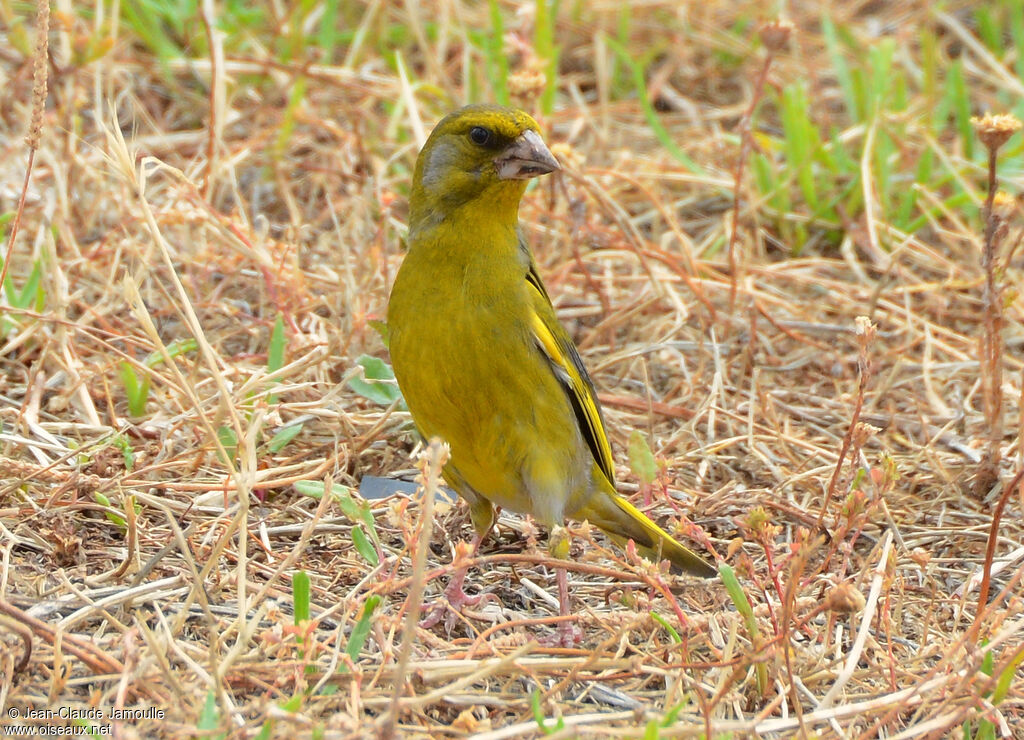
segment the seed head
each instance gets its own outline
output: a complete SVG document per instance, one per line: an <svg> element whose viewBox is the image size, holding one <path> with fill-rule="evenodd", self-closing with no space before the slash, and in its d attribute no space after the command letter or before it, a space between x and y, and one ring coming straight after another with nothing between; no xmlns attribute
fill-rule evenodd
<svg viewBox="0 0 1024 740"><path fill-rule="evenodd" d="M528 99L538 96L543 91L546 84L546 76L541 70L529 69L509 75L507 81L509 93L513 96Z"/></svg>
<svg viewBox="0 0 1024 740"><path fill-rule="evenodd" d="M825 597L824 604L825 609L832 612L848 614L860 612L865 606L865 596L850 583L841 583L829 590Z"/></svg>
<svg viewBox="0 0 1024 740"><path fill-rule="evenodd" d="M971 123L977 132L979 137L986 148L993 152L997 150L1017 131L1021 129L1022 125L1021 121L1011 114L1003 114L993 115L987 112L983 117L971 117Z"/></svg>
<svg viewBox="0 0 1024 740"><path fill-rule="evenodd" d="M759 30L759 36L761 41L770 52L777 53L786 47L794 27L793 23L787 20L777 19L761 26Z"/></svg>

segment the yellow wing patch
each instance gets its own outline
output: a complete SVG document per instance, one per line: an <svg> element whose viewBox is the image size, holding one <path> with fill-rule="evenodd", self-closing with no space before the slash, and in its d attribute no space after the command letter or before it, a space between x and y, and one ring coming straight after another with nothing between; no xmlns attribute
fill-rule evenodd
<svg viewBox="0 0 1024 740"><path fill-rule="evenodd" d="M610 483L614 482L613 460L594 386L575 347L556 317L549 298L531 260L526 279L533 293L533 309L531 313L532 330L539 346L549 361L556 377L562 385L573 409L582 435L593 455L598 466Z"/></svg>

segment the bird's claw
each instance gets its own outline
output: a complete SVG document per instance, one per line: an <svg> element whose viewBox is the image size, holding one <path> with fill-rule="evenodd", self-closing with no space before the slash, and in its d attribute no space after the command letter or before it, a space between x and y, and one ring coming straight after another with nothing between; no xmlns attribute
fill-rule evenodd
<svg viewBox="0 0 1024 740"><path fill-rule="evenodd" d="M582 629L575 622L564 621L559 623L554 634L540 639L539 643L547 647L568 648L574 648L583 642L584 635Z"/></svg>
<svg viewBox="0 0 1024 740"><path fill-rule="evenodd" d="M456 618L466 606L475 607L489 600L500 601L494 594L488 593L472 596L464 593L462 579L454 579L445 589L442 597L430 603L425 610L426 615L419 623L420 628L429 629L435 626L444 619L447 631L451 631L454 626Z"/></svg>

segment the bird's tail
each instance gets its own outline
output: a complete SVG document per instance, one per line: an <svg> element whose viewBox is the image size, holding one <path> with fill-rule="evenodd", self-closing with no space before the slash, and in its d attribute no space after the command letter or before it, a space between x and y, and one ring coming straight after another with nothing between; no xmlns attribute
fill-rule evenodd
<svg viewBox="0 0 1024 740"><path fill-rule="evenodd" d="M717 569L698 555L682 545L634 506L613 491L599 490L593 494L582 509L571 516L578 519L586 519L603 530L614 540L623 546L630 538L635 542L641 554L656 562L667 558L676 569L694 575L707 578L717 576Z"/></svg>

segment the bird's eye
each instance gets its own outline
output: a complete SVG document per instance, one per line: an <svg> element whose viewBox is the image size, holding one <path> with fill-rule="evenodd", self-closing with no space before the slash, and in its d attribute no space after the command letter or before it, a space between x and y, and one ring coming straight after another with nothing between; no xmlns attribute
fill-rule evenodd
<svg viewBox="0 0 1024 740"><path fill-rule="evenodd" d="M469 137L474 144L481 146L485 146L491 142L493 134L489 129L483 127L477 126L471 129L469 133Z"/></svg>

